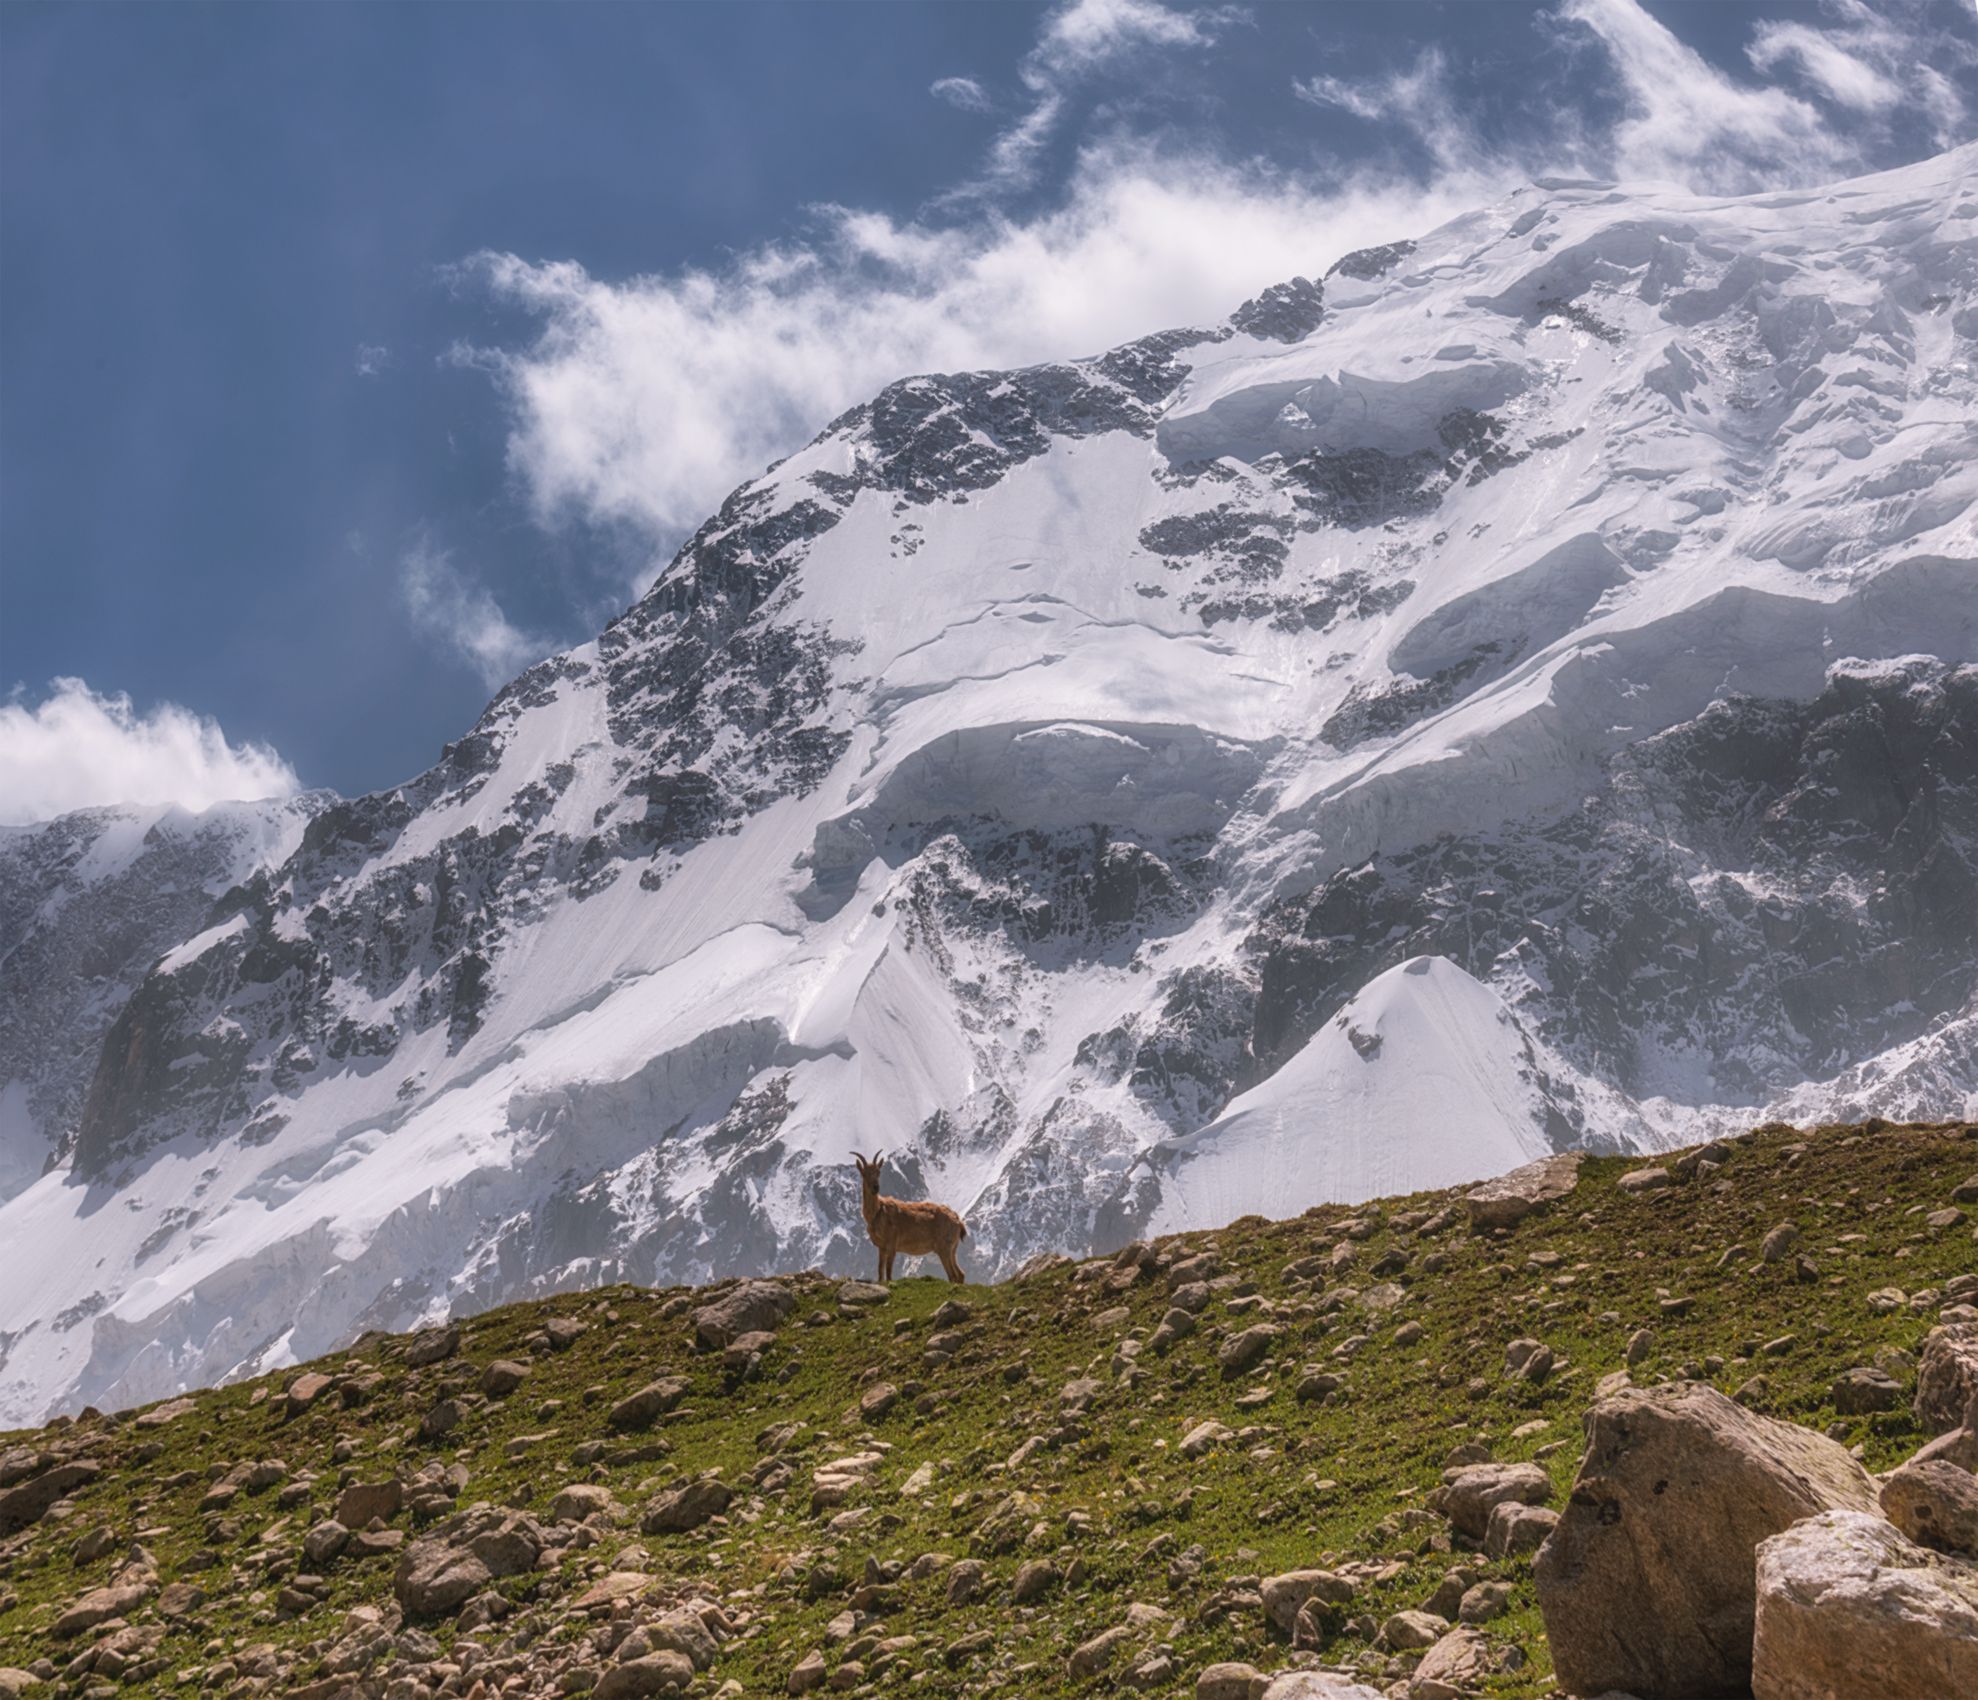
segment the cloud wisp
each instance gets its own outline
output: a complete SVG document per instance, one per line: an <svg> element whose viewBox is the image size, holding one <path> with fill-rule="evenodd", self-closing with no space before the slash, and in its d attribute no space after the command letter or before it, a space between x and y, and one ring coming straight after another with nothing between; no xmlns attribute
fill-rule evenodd
<svg viewBox="0 0 1978 1700"><path fill-rule="evenodd" d="M1099 352L1139 333L1220 319L1267 282L1320 270L1341 252L1436 223L1501 185L1467 177L1434 184L1302 185L1261 168L1112 150L1089 153L1065 202L1027 220L994 218L939 230L843 208L820 209L808 239L761 249L721 273L696 271L607 283L572 262L536 264L498 253L479 256L472 269L497 299L540 315L541 334L526 348L464 352L496 377L511 410L509 466L546 526L572 518L635 525L658 540L674 540L700 522L736 484L803 442L834 415L909 372L1000 367Z"/></svg>
<svg viewBox="0 0 1978 1700"><path fill-rule="evenodd" d="M400 592L413 626L439 643L440 647L471 668L486 687L495 688L558 646L552 640L527 633L511 623L492 593L457 567L451 553L422 536L405 551L400 563Z"/></svg>
<svg viewBox="0 0 1978 1700"><path fill-rule="evenodd" d="M287 797L300 789L296 773L270 746L231 742L216 721L169 702L139 713L127 695L98 693L77 677L54 679L45 698L33 707L16 698L0 704L0 825L36 822L80 809L115 804L177 804L196 813L222 801Z"/></svg>

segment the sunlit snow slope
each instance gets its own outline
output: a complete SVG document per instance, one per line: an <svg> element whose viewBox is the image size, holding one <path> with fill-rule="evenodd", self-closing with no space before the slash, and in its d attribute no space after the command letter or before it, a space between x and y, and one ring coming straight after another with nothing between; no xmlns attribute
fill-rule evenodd
<svg viewBox="0 0 1978 1700"><path fill-rule="evenodd" d="M1560 1144L1649 1145L1764 1111L1958 1114L1978 1107L1978 151L1815 192L1726 200L1578 182L1539 185L1418 240L1334 259L1314 231L1314 270L1209 326L1059 366L901 382L732 497L638 604L592 643L529 671L421 779L320 813L291 857L222 904L138 988L107 1038L63 1165L0 1206L0 1421L87 1399L112 1404L321 1351L353 1333L566 1284L867 1260L847 1151L888 1148L892 1185L964 1207L977 1272L1180 1224L1464 1179Z"/></svg>

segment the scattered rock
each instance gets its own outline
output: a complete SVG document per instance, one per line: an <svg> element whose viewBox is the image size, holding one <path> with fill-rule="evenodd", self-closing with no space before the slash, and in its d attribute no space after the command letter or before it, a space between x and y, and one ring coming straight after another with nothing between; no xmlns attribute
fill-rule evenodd
<svg viewBox="0 0 1978 1700"><path fill-rule="evenodd" d="M1481 1229L1509 1228L1574 1190L1585 1154L1570 1151L1534 1162L1477 1186L1464 1196L1472 1223Z"/></svg>
<svg viewBox="0 0 1978 1700"><path fill-rule="evenodd" d="M1826 1509L1875 1510L1874 1484L1844 1448L1818 1434L1752 1413L1705 1385L1682 1383L1655 1389L1629 1389L1595 1403L1587 1415L1588 1444L1565 1511L1533 1566L1558 1681L1567 1692L1597 1695L1611 1689L1646 1695L1736 1693L1750 1684L1755 1549L1760 1541Z"/></svg>
<svg viewBox="0 0 1978 1700"><path fill-rule="evenodd" d="M644 1533L683 1532L697 1528L712 1518L725 1512L732 1497L732 1490L717 1477L705 1477L695 1481L679 1484L655 1496L641 1523Z"/></svg>
<svg viewBox="0 0 1978 1700"><path fill-rule="evenodd" d="M27 1527L39 1522L58 1501L95 1480L102 1472L102 1465L90 1460L75 1460L57 1463L0 1494L0 1534Z"/></svg>
<svg viewBox="0 0 1978 1700"><path fill-rule="evenodd" d="M1235 1438L1234 1431L1218 1421L1211 1420L1200 1423L1190 1430L1180 1444L1180 1450L1183 1455L1192 1459L1201 1457L1217 1446Z"/></svg>
<svg viewBox="0 0 1978 1700"><path fill-rule="evenodd" d="M1322 1671L1289 1671L1277 1675L1263 1691L1262 1700L1383 1700L1379 1691L1339 1674Z"/></svg>
<svg viewBox="0 0 1978 1700"><path fill-rule="evenodd" d="M1233 1377L1249 1370L1264 1358L1281 1332L1274 1324L1261 1323L1247 1328L1224 1342L1217 1352L1217 1363L1226 1377Z"/></svg>
<svg viewBox="0 0 1978 1700"><path fill-rule="evenodd" d="M1870 1513L1838 1509L1808 1518L1765 1540L1757 1549L1755 1634L1751 1655L1754 1700L1935 1700L1978 1693L1978 1566L1932 1553L1908 1541L1895 1527Z"/></svg>
<svg viewBox="0 0 1978 1700"><path fill-rule="evenodd" d="M481 1376L480 1387L482 1392L490 1398L504 1397L516 1390L526 1378L529 1372L527 1365L510 1360L496 1360L488 1365Z"/></svg>
<svg viewBox="0 0 1978 1700"><path fill-rule="evenodd" d="M1133 1638L1134 1630L1125 1626L1116 1626L1097 1635L1079 1645L1071 1654L1068 1661L1069 1674L1075 1679L1095 1675L1110 1664L1122 1646Z"/></svg>
<svg viewBox="0 0 1978 1700"><path fill-rule="evenodd" d="M677 1376L665 1376L652 1381L616 1403L609 1412L606 1420L612 1428L625 1431L647 1428L660 1416L674 1409L689 1390L689 1382Z"/></svg>
<svg viewBox="0 0 1978 1700"><path fill-rule="evenodd" d="M296 1377L288 1387L285 1400L285 1416L293 1419L310 1408L331 1385L331 1377L317 1372L309 1372Z"/></svg>
<svg viewBox="0 0 1978 1700"><path fill-rule="evenodd" d="M649 1697L680 1692L691 1686L695 1672L691 1661L677 1652L661 1651L643 1655L613 1666L602 1675L592 1693L592 1700L645 1700Z"/></svg>
<svg viewBox="0 0 1978 1700"><path fill-rule="evenodd" d="M703 1348L722 1349L742 1334L774 1331L795 1307L795 1298L787 1286L777 1281L754 1280L742 1282L716 1301L693 1310L692 1319L697 1341Z"/></svg>
<svg viewBox="0 0 1978 1700"><path fill-rule="evenodd" d="M1456 1700L1473 1693L1492 1672L1494 1664L1487 1639L1481 1631L1469 1626L1454 1627L1431 1647L1408 1681L1407 1700Z"/></svg>
<svg viewBox="0 0 1978 1700"><path fill-rule="evenodd" d="M617 1504L608 1488L595 1483L573 1483L562 1488L551 1501L549 1515L552 1522L558 1524L579 1523L594 1515L609 1514Z"/></svg>
<svg viewBox="0 0 1978 1700"><path fill-rule="evenodd" d="M1543 1507L1507 1501L1495 1505L1491 1511L1484 1539L1484 1550L1492 1557L1503 1558L1538 1550L1559 1521L1559 1514Z"/></svg>
<svg viewBox="0 0 1978 1700"><path fill-rule="evenodd" d="M1800 1230L1795 1223L1785 1222L1777 1225L1766 1234L1760 1245L1760 1259L1766 1263L1781 1262L1794 1253L1801 1238Z"/></svg>
<svg viewBox="0 0 1978 1700"><path fill-rule="evenodd" d="M1349 1603L1354 1596L1354 1584L1347 1576L1321 1569L1305 1569L1267 1577L1262 1582L1260 1592L1264 1613L1271 1624L1288 1635L1292 1632L1301 1611L1309 1600L1318 1599L1322 1604L1341 1605Z"/></svg>
<svg viewBox="0 0 1978 1700"><path fill-rule="evenodd" d="M1880 1369L1859 1365L1846 1371L1832 1384L1831 1397L1836 1410L1845 1415L1858 1415L1895 1409L1901 1402L1902 1390L1898 1383Z"/></svg>
<svg viewBox="0 0 1978 1700"><path fill-rule="evenodd" d="M366 1528L374 1519L390 1520L397 1515L403 1503L404 1487L400 1481L391 1479L374 1483L352 1482L339 1495L333 1515L334 1521L347 1530Z"/></svg>
<svg viewBox="0 0 1978 1700"><path fill-rule="evenodd" d="M1019 1567L1012 1585L1012 1598L1016 1604L1030 1603L1040 1598L1061 1580L1061 1573L1055 1564L1041 1560L1031 1560Z"/></svg>
<svg viewBox="0 0 1978 1700"><path fill-rule="evenodd" d="M59 1613L49 1632L59 1639L68 1639L111 1619L127 1615L150 1598L154 1588L149 1582L132 1580L93 1589L72 1602Z"/></svg>
<svg viewBox="0 0 1978 1700"><path fill-rule="evenodd" d="M1261 1700L1270 1686L1270 1679L1250 1665L1236 1662L1222 1662L1207 1667L1198 1675L1195 1688L1195 1700Z"/></svg>
<svg viewBox="0 0 1978 1700"><path fill-rule="evenodd" d="M461 1335L458 1326L447 1327L426 1330L414 1335L405 1349L405 1362L410 1368L424 1367L451 1358L459 1351Z"/></svg>
<svg viewBox="0 0 1978 1700"><path fill-rule="evenodd" d="M1428 1507L1447 1516L1458 1532L1480 1542L1487 1535L1494 1507L1508 1502L1534 1506L1543 1505L1552 1495L1551 1479L1541 1466L1529 1463L1471 1465L1446 1473L1444 1485L1429 1496Z"/></svg>

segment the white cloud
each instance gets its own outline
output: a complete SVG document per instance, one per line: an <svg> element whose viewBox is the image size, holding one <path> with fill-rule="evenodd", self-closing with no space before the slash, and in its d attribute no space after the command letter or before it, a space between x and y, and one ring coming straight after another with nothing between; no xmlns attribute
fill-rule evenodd
<svg viewBox="0 0 1978 1700"><path fill-rule="evenodd" d="M391 364L391 352L389 348L381 345L359 344L356 355L356 370L359 376L370 377L379 375Z"/></svg>
<svg viewBox="0 0 1978 1700"><path fill-rule="evenodd" d="M1786 72L1798 76L1817 96L1841 108L1858 127L1866 120L1870 127L1859 133L1878 138L1911 109L1923 117L1934 145L1945 148L1956 142L1968 121L1967 104L1946 69L1970 72L1978 63L1978 53L1969 36L1937 25L1928 14L1908 7L1899 12L1880 12L1858 0L1827 0L1821 11L1829 22L1765 20L1756 24L1746 57L1761 73ZM1978 23L1978 4L1973 4L1973 21Z"/></svg>
<svg viewBox="0 0 1978 1700"><path fill-rule="evenodd" d="M1314 275L1343 250L1422 232L1539 174L1675 178L1706 191L1838 177L1869 162L1857 104L1724 75L1631 0L1565 0L1542 22L1573 59L1565 78L1530 90L1521 116L1497 111L1487 128L1435 47L1383 75L1351 81L1322 71L1295 84L1298 95L1413 137L1421 151L1330 180L1231 161L1213 149L1131 139L1113 107L1108 139L1081 148L1047 206L1020 214L985 188L1030 182L1050 139L1079 115L1079 78L1139 68L1139 53L1204 50L1243 16L1225 7L1185 10L1144 0L1083 0L1050 13L1019 71L1029 96L994 142L985 176L917 220L840 207L816 208L809 229L711 268L606 282L579 266L484 253L467 268L502 303L537 315L533 339L459 354L492 374L510 407L509 466L540 520L631 524L661 544L677 542L741 482L800 445L836 414L912 371L995 368L1095 352L1156 328L1216 321L1256 290L1296 274ZM1919 36L1847 0L1831 0L1791 29L1879 43L1872 66L1927 92ZM1753 36L1753 65L1799 76L1816 63L1842 85L1808 33ZM1866 79L1847 88L1854 103L1880 98ZM1966 40L1941 50L1940 64L1971 51Z"/></svg>
<svg viewBox="0 0 1978 1700"><path fill-rule="evenodd" d="M450 553L421 538L405 554L401 562L400 589L414 626L446 647L473 669L488 688L498 686L558 646L551 640L526 633L512 624L488 589L474 582L455 565Z"/></svg>
<svg viewBox="0 0 1978 1700"><path fill-rule="evenodd" d="M1251 168L1109 148L1086 154L1064 203L1028 219L986 216L961 227L934 228L840 208L823 209L811 239L761 248L728 268L606 283L572 262L533 264L509 255L481 255L474 268L497 297L540 314L543 328L532 346L465 354L494 374L512 407L509 464L546 524L567 517L632 523L669 540L694 527L737 484L806 440L838 413L908 372L997 367L1096 352L1157 328L1218 321L1259 288L1296 274L1314 274L1347 249L1422 231L1505 184L1455 173L1429 187L1375 181L1326 187Z"/></svg>
<svg viewBox="0 0 1978 1700"><path fill-rule="evenodd" d="M140 714L126 695L97 693L78 677L54 679L45 700L31 708L17 698L0 704L0 823L15 824L46 819L81 808L106 805L175 803L196 812L221 801L289 796L300 788L295 771L266 744L231 744L216 721L170 702Z"/></svg>
<svg viewBox="0 0 1978 1700"><path fill-rule="evenodd" d="M1740 192L1783 181L1805 181L1842 174L1859 157L1858 145L1829 127L1813 104L1778 87L1743 85L1724 75L1633 0L1563 0L1557 16L1590 32L1600 44L1622 88L1626 111L1613 131L1609 150L1615 176L1678 181L1711 191Z"/></svg>
<svg viewBox="0 0 1978 1700"><path fill-rule="evenodd" d="M964 76L951 76L938 79L930 87L930 93L937 98L963 111L974 113L987 113L993 109L994 102L980 83L972 78Z"/></svg>

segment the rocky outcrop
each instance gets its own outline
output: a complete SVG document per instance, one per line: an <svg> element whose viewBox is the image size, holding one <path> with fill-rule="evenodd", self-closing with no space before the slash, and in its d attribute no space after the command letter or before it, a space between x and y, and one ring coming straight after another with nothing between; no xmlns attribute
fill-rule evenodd
<svg viewBox="0 0 1978 1700"><path fill-rule="evenodd" d="M1538 1555L1533 1572L1558 1676L1570 1693L1598 1694L1615 1689L1650 1700L1739 1693L1750 1683L1755 1592L1753 1554L1759 1543L1809 1516L1833 1509L1875 1513L1875 1485L1846 1449L1816 1433L1753 1413L1706 1386L1685 1383L1651 1390L1630 1388L1596 1402L1587 1416L1588 1445L1561 1521Z"/></svg>
<svg viewBox="0 0 1978 1700"><path fill-rule="evenodd" d="M1756 1561L1756 1605L1751 1678L1754 1700L1944 1700L1978 1693L1978 1567L1922 1549L1877 1515L1838 1509L1807 1519L1759 1544Z"/></svg>

